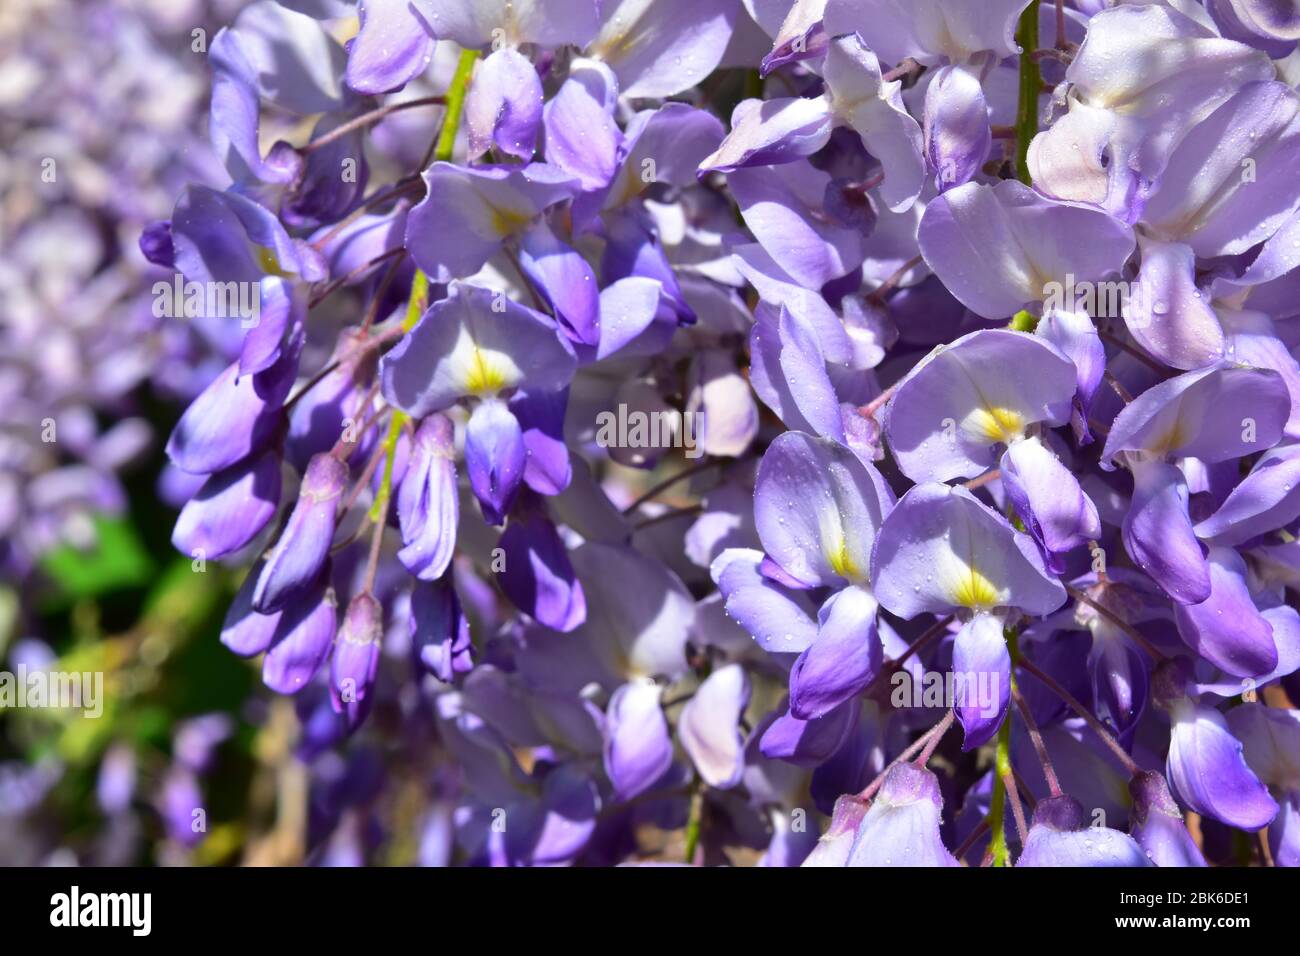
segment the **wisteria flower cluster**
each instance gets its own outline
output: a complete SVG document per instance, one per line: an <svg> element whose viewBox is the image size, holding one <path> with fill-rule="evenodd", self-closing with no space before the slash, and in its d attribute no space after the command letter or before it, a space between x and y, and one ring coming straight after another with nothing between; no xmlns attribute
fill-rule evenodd
<svg viewBox="0 0 1300 956"><path fill-rule="evenodd" d="M1024 0L426 0L257 0L211 40L211 135L231 185L188 185L140 244L207 317L241 329L238 353L189 405L166 444L171 465L193 488L172 537L200 574L210 561L247 569L220 641L257 665L268 688L294 698L313 795L306 847L316 862L372 863L399 842L420 862L519 865L661 861L840 866L1181 866L1300 862L1300 543L1300 53L1296 5L1238 0L1062 4ZM179 811L202 797L195 772L178 771Z"/></svg>

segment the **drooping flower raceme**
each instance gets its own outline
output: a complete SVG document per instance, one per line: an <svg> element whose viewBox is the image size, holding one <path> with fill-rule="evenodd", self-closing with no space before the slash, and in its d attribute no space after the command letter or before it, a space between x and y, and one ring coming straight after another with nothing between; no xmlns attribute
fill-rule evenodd
<svg viewBox="0 0 1300 956"><path fill-rule="evenodd" d="M144 233L149 257L196 283L252 286L259 321L221 326L233 342L176 425L166 451L191 488L172 537L178 549L247 571L220 636L275 692L293 695L322 808L310 839L321 860L374 860L370 798L326 780L332 752L357 773L398 734L407 744L381 774L419 807L424 862L517 865L622 863L658 853L648 832L683 830L686 862L726 862L752 850L766 865L1201 865L1213 856L1188 831L1184 813L1266 835L1274 863L1296 861L1295 673L1300 666L1300 453L1298 97L1279 61L1295 46L1294 24L1259 3L1070 5L1058 26L1055 6L1018 0L830 0L820 3L377 0L318 6L258 0L212 42L211 137L230 184L178 188L171 218ZM961 747L992 759L930 760Z"/></svg>

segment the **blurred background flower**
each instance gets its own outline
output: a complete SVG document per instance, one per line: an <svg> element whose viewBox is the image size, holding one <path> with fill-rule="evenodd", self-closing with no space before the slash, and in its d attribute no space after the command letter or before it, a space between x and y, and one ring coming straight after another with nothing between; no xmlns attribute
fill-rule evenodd
<svg viewBox="0 0 1300 956"><path fill-rule="evenodd" d="M162 442L181 406L224 365L222 342L210 329L155 316L151 286L172 273L148 262L138 246L146 224L169 216L177 194L189 181L221 185L228 178L207 142L206 119L210 83L205 44L244 0L19 0L0 7L0 332L0 669L14 675L20 668L103 673L114 701L98 721L57 709L9 707L0 712L0 863L138 862L144 858L137 812L151 789L162 791L172 728L213 702L202 681L165 681L163 675L194 634L219 622L218 596L229 584L219 575L175 575L167 542L173 517L158 502Z"/></svg>

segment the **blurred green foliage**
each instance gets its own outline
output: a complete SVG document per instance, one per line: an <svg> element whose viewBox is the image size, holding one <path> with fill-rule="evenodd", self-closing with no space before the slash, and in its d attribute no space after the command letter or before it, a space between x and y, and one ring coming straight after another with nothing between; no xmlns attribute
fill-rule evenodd
<svg viewBox="0 0 1300 956"><path fill-rule="evenodd" d="M56 608L76 599L94 598L119 589L144 586L155 572L155 564L134 526L127 519L99 516L94 521L98 546L86 552L65 544L46 554L41 561L42 570L55 586L48 596L49 606Z"/></svg>
<svg viewBox="0 0 1300 956"><path fill-rule="evenodd" d="M170 535L177 513L158 502L154 488L163 461L160 453L127 481L130 512L120 517L100 516L95 523L99 542L91 551L64 546L43 557L40 576L23 590L0 588L0 670L17 640L37 636L57 655L56 670L103 673L103 714L95 719L79 711L48 708L0 709L0 762L17 760L34 767L40 761L57 760L63 774L37 812L39 824L87 862L94 862L92 849L106 825L95 795L100 763L110 744L126 744L136 757L137 785L133 808L143 828L137 863L155 862L162 831L152 803L168 765L175 729L187 718L219 711L235 719L236 735L219 748L217 768L204 783L209 833L192 858L201 863L236 862L254 768L254 729L247 721L249 704L261 686L252 667L230 653L218 642L222 621L238 580L213 561L199 568L171 548ZM163 412L158 428L163 435L170 425Z"/></svg>

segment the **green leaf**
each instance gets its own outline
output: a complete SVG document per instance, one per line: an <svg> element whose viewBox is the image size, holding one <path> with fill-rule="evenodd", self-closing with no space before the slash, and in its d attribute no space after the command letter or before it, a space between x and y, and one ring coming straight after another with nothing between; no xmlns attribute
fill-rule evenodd
<svg viewBox="0 0 1300 956"><path fill-rule="evenodd" d="M41 568L58 587L63 597L72 600L96 597L117 590L140 586L148 582L155 569L155 565L136 530L126 519L101 515L94 518L97 541L95 548L87 551L67 545L62 545L48 553L41 560Z"/></svg>

